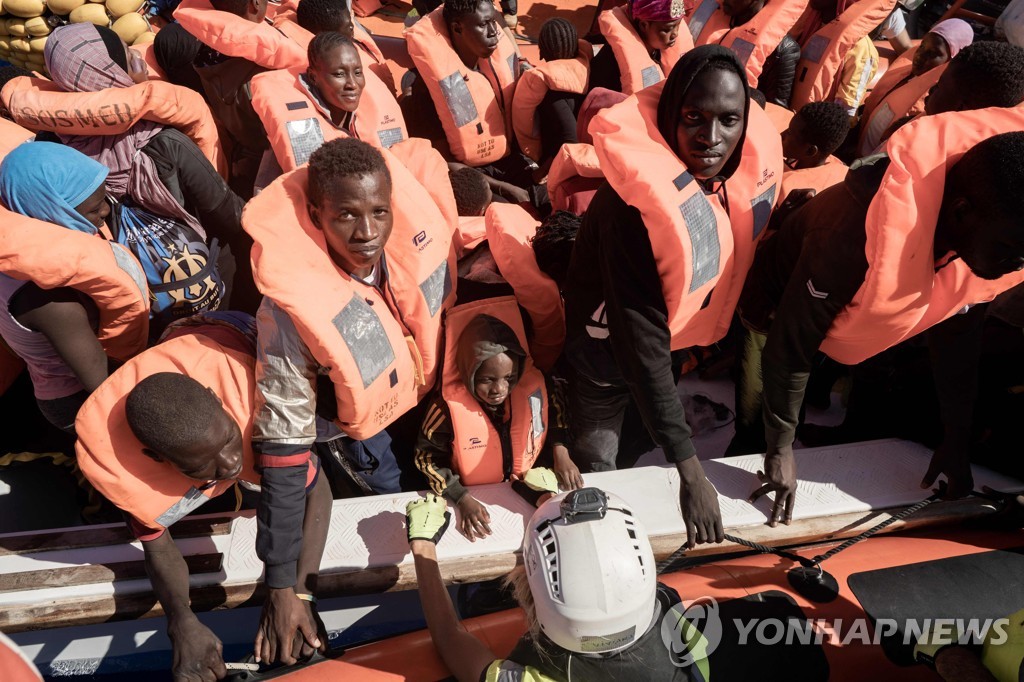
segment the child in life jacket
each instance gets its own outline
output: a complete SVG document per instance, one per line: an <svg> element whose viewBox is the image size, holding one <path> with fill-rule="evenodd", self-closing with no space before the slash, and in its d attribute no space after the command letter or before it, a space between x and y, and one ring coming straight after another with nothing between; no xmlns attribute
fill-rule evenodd
<svg viewBox="0 0 1024 682"><path fill-rule="evenodd" d="M834 102L808 103L792 118L788 129L782 132L783 152L787 168L784 172L779 199L780 203L785 200L790 191L797 189L813 189L816 193L842 181L848 169L846 165L832 154L841 146L849 131L848 118L842 105Z"/></svg>
<svg viewBox="0 0 1024 682"><path fill-rule="evenodd" d="M657 581L653 552L644 525L624 499L590 486L556 496L542 503L528 522L523 543L523 563L505 579L524 612L528 629L508 656L501 659L490 647L468 631L457 618L439 571L437 546L452 518L443 501L432 494L407 504L407 534L414 560L421 602L433 643L453 678L461 682L553 682L557 680L585 680L589 682L630 682L634 681L685 682L710 679L708 640L685 615L679 593Z"/></svg>
<svg viewBox="0 0 1024 682"><path fill-rule="evenodd" d="M574 489L583 485L581 475L569 457L566 413L562 387L536 369L523 345L521 319L513 296L469 303L451 310L447 319L449 336L442 388L427 408L416 447L415 462L435 493L456 504L460 512L460 530L472 541L490 535L490 516L485 506L468 491L466 484L485 484L523 478L533 466L552 464L563 486ZM518 333L506 322L519 323Z"/></svg>

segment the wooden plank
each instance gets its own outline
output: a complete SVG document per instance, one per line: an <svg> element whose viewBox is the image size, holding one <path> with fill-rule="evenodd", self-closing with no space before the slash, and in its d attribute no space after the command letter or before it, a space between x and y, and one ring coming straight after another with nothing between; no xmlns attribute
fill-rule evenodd
<svg viewBox="0 0 1024 682"><path fill-rule="evenodd" d="M125 524L106 528L84 527L80 529L67 529L51 532L25 533L0 535L0 556L18 555L28 553L104 546L129 542L135 540ZM219 516L211 518L186 518L174 525L171 530L175 538L225 535L230 532L231 516Z"/></svg>
<svg viewBox="0 0 1024 682"><path fill-rule="evenodd" d="M0 592L13 592L58 587L62 587L143 578L147 576L144 559L134 561L101 563L4 574L0 576ZM223 555L219 553L192 555L184 557L190 573L212 573L220 570L223 560Z"/></svg>
<svg viewBox="0 0 1024 682"><path fill-rule="evenodd" d="M151 591L81 598L6 608L0 611L0 631L13 632L149 617L163 614ZM904 508L853 513L795 521L791 525L774 528L762 525L728 529L729 533L748 540L772 546L800 547L815 544L814 549L799 552L809 557L826 550L821 542L833 542L858 535ZM321 573L317 593L320 598L326 598L418 588L411 562L400 565ZM991 504L976 497L959 500L934 503L908 518L894 523L882 532L906 531L945 525L958 525L990 515L993 510ZM518 555L512 552L483 557L463 557L442 563L441 572L446 582L472 582L493 579L507 574L517 563ZM190 594L193 610L202 611L262 604L263 584L248 583L194 588ZM650 538L656 557L660 560L673 553L686 540L682 534L667 534ZM702 545L687 553L687 557L708 556L746 550L741 546L725 541L719 545Z"/></svg>

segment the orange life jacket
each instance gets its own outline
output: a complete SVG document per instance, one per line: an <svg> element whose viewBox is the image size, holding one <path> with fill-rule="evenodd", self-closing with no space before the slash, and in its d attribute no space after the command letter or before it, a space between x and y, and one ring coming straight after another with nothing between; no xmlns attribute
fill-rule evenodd
<svg viewBox="0 0 1024 682"><path fill-rule="evenodd" d="M539 268L531 243L539 224L524 208L514 204L491 204L485 215L487 240L493 257L504 279L512 286L516 299L531 319L532 333L528 348L535 364L543 371L551 370L560 355L566 335L564 305L557 283Z"/></svg>
<svg viewBox="0 0 1024 682"><path fill-rule="evenodd" d="M809 102L831 101L835 92L844 58L854 44L873 30L887 18L896 4L896 0L860 0L850 6L837 18L822 27L803 45L790 105L796 111Z"/></svg>
<svg viewBox="0 0 1024 682"><path fill-rule="evenodd" d="M895 133L888 141L887 151L891 161L880 186L869 207L865 222L868 269L865 281L853 299L836 318L820 350L841 363L854 365L951 317L966 306L989 301L1001 293L1024 281L1024 271L1012 273L995 280L985 280L973 274L963 260L957 259L936 270L934 252L935 230L941 207L947 172L971 147L997 134L1024 129L1024 111L1017 109L993 108L920 117Z"/></svg>
<svg viewBox="0 0 1024 682"><path fill-rule="evenodd" d="M485 216L459 216L456 230L453 236L453 243L456 249L458 259L462 258L467 252L471 251L487 239Z"/></svg>
<svg viewBox="0 0 1024 682"><path fill-rule="evenodd" d="M235 484L235 479L217 481L205 489L167 462L158 462L143 453L143 445L128 426L125 410L128 393L144 379L154 374L168 372L186 375L214 392L229 416L242 431L243 465L239 479L258 485L261 479L255 471L251 443L255 378L255 348L242 332L226 325L188 327L133 358L107 378L90 396L79 411L76 421L78 463L87 479L106 498L149 529L166 528L209 500L218 496Z"/></svg>
<svg viewBox="0 0 1024 682"><path fill-rule="evenodd" d="M0 161L15 148L26 141L34 139L35 133L5 118L0 118Z"/></svg>
<svg viewBox="0 0 1024 682"><path fill-rule="evenodd" d="M252 255L254 277L259 290L289 314L299 334L316 360L329 370L337 398L337 425L350 437L361 440L376 434L412 407L435 385L441 348L443 311L453 300L455 270L450 228L428 193L387 149L382 150L392 177L393 230L385 248L384 264L387 284L383 291L349 276L334 264L327 252L323 233L312 224L307 209L307 168L300 168L277 179L247 204L242 217L243 227L255 239Z"/></svg>
<svg viewBox="0 0 1024 682"><path fill-rule="evenodd" d="M884 133L893 123L902 118L924 112L924 102L930 90L937 82L948 66L948 63L934 68L921 75L903 82L911 73L911 62L903 63L903 54L896 65L888 69L885 74L869 95L861 118L861 130L858 151L862 156L873 154L877 145L872 145L868 132L871 128L879 129Z"/></svg>
<svg viewBox="0 0 1024 682"><path fill-rule="evenodd" d="M367 59L362 60L364 67L378 76L392 92L395 92L394 78L383 54L370 33L358 23L354 23L352 41ZM286 36L300 46L302 50L308 53L308 47L314 36L311 32L298 25L295 11L290 9L284 9L277 12L273 19L273 25Z"/></svg>
<svg viewBox="0 0 1024 682"><path fill-rule="evenodd" d="M287 172L307 162L310 155L326 141L349 136L346 132L333 124L327 111L311 97L306 87L299 79L305 74L305 67L285 70L268 71L256 75L251 79L252 103L263 124L279 165ZM403 116L398 104L391 92L370 70L364 72L365 85L351 125L353 136L377 147L388 147L408 137Z"/></svg>
<svg viewBox="0 0 1024 682"><path fill-rule="evenodd" d="M644 88L664 80L681 55L693 48L692 38L683 24L680 28L676 42L670 49L660 51L660 62L655 62L651 57L648 49L634 27L625 7L617 7L600 13L598 22L601 33L606 39L613 52L620 69L622 92L626 94L632 94Z"/></svg>
<svg viewBox="0 0 1024 682"><path fill-rule="evenodd" d="M498 483L505 480L501 439L491 420L464 381L456 361L459 340L466 326L479 315L486 314L503 322L513 330L523 348L527 348L526 337L516 298L510 296L472 302L454 307L446 315L445 359L441 392L449 410L453 430L452 457L453 468L465 485L478 485ZM531 468L543 446L547 431L548 397L543 374L535 367L531 358L527 355L521 374L505 402L511 417L512 473L521 477Z"/></svg>
<svg viewBox="0 0 1024 682"><path fill-rule="evenodd" d="M730 27L731 18L723 12L718 0L703 0L688 19L688 23L694 45L717 44L732 50L744 66L750 87L756 87L766 61L777 48L783 39L793 28L807 7L808 0L769 0L757 15L740 26Z"/></svg>
<svg viewBox="0 0 1024 682"><path fill-rule="evenodd" d="M843 181L849 169L844 162L831 155L821 166L802 169L786 169L782 175L781 190L777 198L777 202L780 206L792 190L799 189L813 189L818 193Z"/></svg>
<svg viewBox="0 0 1024 682"><path fill-rule="evenodd" d="M146 64L149 80L167 81L166 74L164 73L157 60L154 51L154 43L151 42L132 46L131 49L138 52Z"/></svg>
<svg viewBox="0 0 1024 682"><path fill-rule="evenodd" d="M116 135L126 133L142 119L176 128L193 140L213 166L219 170L225 169L226 163L216 124L208 106L200 95L190 89L164 81L150 81L124 88L109 88L94 92L67 92L48 80L31 77L19 77L9 81L0 92L0 98L16 123L34 131L45 131L68 135Z"/></svg>
<svg viewBox="0 0 1024 682"><path fill-rule="evenodd" d="M787 130L795 112L789 109L780 106L771 102L767 102L764 108L765 112L768 116L776 130L781 134Z"/></svg>
<svg viewBox="0 0 1024 682"><path fill-rule="evenodd" d="M491 57L478 63L478 69L467 69L452 46L442 14L441 6L404 31L410 56L428 88L455 159L472 167L484 166L505 157L512 148L510 137L511 131L509 120L519 66L514 47L504 31L498 30L498 45Z"/></svg>
<svg viewBox="0 0 1024 682"><path fill-rule="evenodd" d="M658 84L640 92L624 102L601 112L590 124L596 151L610 184L623 200L639 209L650 237L667 308L672 350L709 345L726 335L756 244L771 214L782 173L781 141L766 114L756 106L750 107L746 134L740 164L726 184L730 214L723 209L717 194L706 195L657 129L657 105L664 86Z"/></svg>
<svg viewBox="0 0 1024 682"><path fill-rule="evenodd" d="M459 217L453 190L448 172L448 165L444 158L432 145L429 140L422 138L409 138L390 147L389 150L405 167L428 192L441 212L453 233L458 227Z"/></svg>
<svg viewBox="0 0 1024 682"><path fill-rule="evenodd" d="M543 62L534 68L525 72L516 86L512 107L512 125L521 149L524 154L535 161L541 161L542 143L537 109L549 91L565 92L582 95L586 93L589 77L589 64L593 54L593 48L587 41L579 40L578 52L575 58Z"/></svg>
<svg viewBox="0 0 1024 682"><path fill-rule="evenodd" d="M551 163L547 178L549 196L554 210L567 210L582 216L597 190L604 181L604 174L593 145L581 143L563 145Z"/></svg>
<svg viewBox="0 0 1024 682"><path fill-rule="evenodd" d="M383 7L381 0L353 0L352 5L352 11L356 16L363 17L367 17L372 15Z"/></svg>
<svg viewBox="0 0 1024 682"><path fill-rule="evenodd" d="M283 69L306 66L306 51L268 22L254 23L228 12L216 10L209 0L182 0L172 15L185 30L205 45L227 56L244 59L268 70Z"/></svg>
<svg viewBox="0 0 1024 682"><path fill-rule="evenodd" d="M99 309L99 330L97 336L107 355L123 362L146 348L149 331L150 296L146 276L139 262L127 247L103 238L23 216L0 207L0 271L16 279L31 281L43 289L70 287L90 297Z"/></svg>
<svg viewBox="0 0 1024 682"><path fill-rule="evenodd" d="M0 632L0 669L4 670L6 682L42 682L43 678L25 653L18 648L16 644Z"/></svg>
<svg viewBox="0 0 1024 682"><path fill-rule="evenodd" d="M889 92L911 74L913 58L920 46L920 40L915 40L912 47L894 58L883 73L879 75L877 81L864 99L862 111L862 120L866 120Z"/></svg>

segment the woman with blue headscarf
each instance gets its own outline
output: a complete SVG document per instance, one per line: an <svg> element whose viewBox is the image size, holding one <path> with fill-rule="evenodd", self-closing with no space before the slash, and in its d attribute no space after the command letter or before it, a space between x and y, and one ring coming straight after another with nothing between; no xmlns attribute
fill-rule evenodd
<svg viewBox="0 0 1024 682"><path fill-rule="evenodd" d="M108 375L108 359L97 337L99 314L96 304L87 296L69 287L43 289L31 281L18 280L0 273L0 336L27 364L41 412L54 425L73 435L76 412L88 396ZM54 143L32 142L15 148L0 165L0 200L12 211L73 230L97 236L111 210L106 199L105 181L108 172L105 166L69 148Z"/></svg>

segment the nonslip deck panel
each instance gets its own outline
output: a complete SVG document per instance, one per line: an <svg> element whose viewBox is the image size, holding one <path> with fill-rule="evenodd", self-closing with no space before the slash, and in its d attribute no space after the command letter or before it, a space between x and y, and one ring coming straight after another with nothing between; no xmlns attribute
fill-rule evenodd
<svg viewBox="0 0 1024 682"><path fill-rule="evenodd" d="M900 665L911 665L913 644L904 645L904 624L911 620L920 623L942 619L980 620L1004 618L1024 607L1024 547L992 551L863 572L851 575L847 582L871 620L887 619L895 621L900 630L896 633L882 637L881 643L889 659Z"/></svg>

